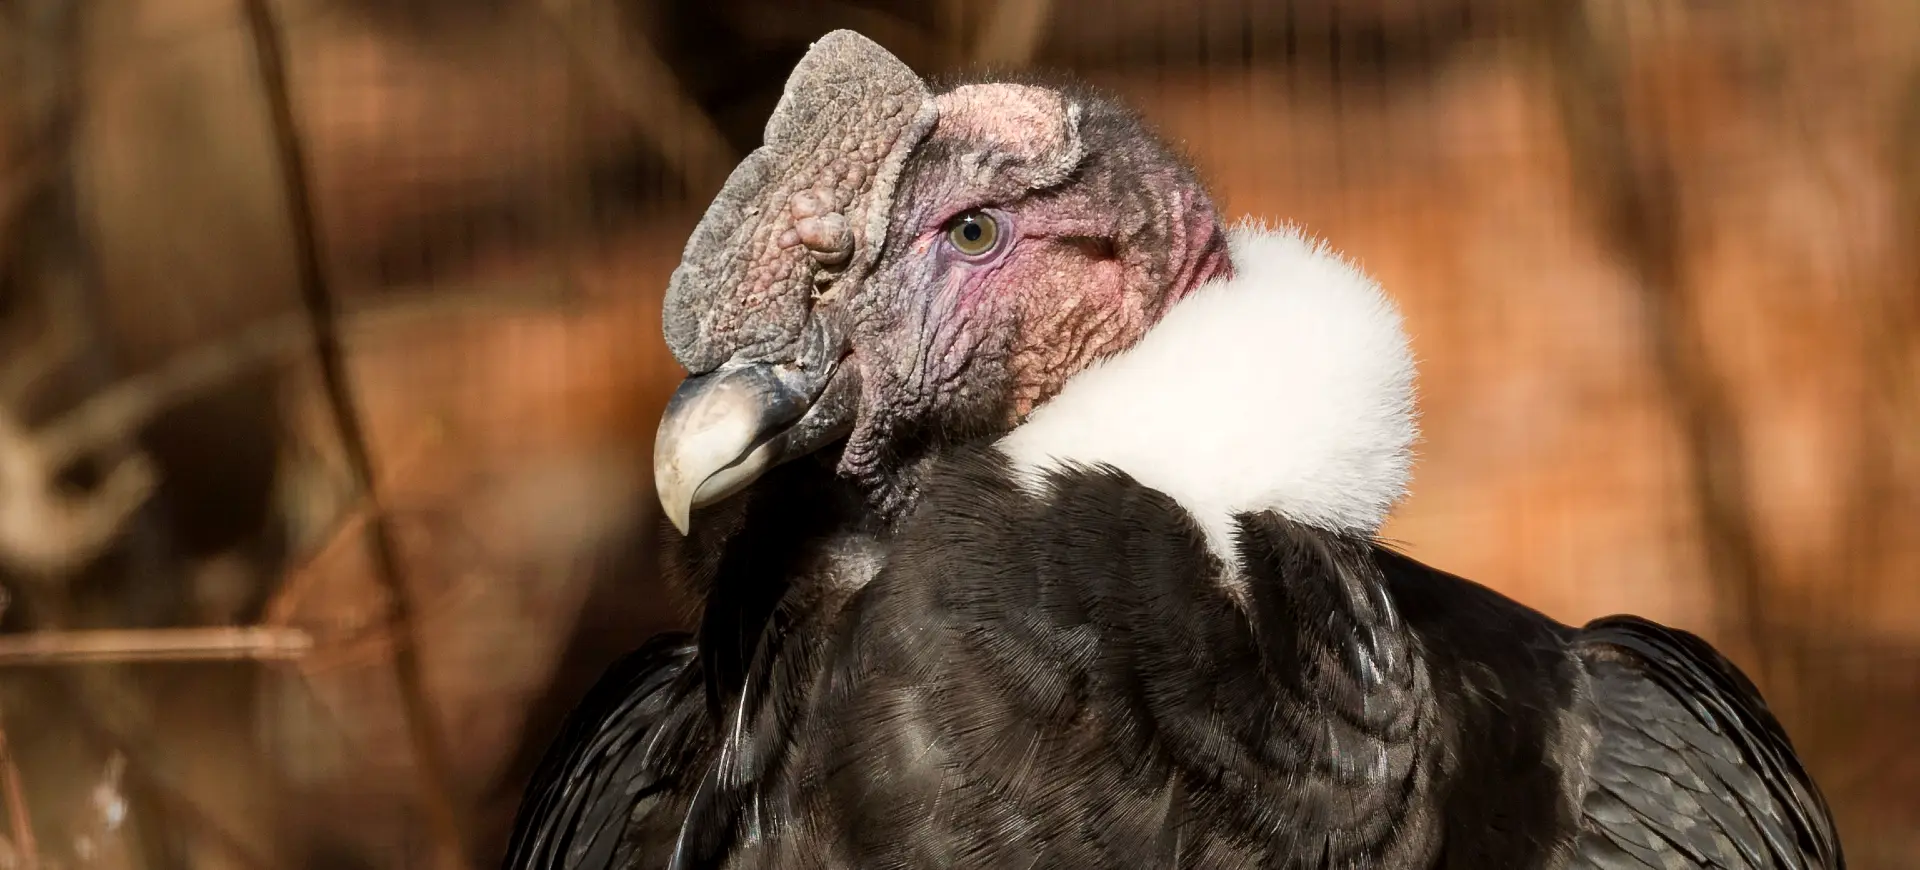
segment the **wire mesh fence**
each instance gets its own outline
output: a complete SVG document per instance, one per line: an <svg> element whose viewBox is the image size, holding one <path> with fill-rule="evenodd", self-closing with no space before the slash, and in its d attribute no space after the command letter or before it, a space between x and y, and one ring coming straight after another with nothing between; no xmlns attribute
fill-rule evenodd
<svg viewBox="0 0 1920 870"><path fill-rule="evenodd" d="M524 778L567 707L608 660L686 614L658 579L648 465L653 423L680 373L659 339L659 297L692 224L735 161L754 146L788 69L812 39L837 26L862 30L926 74L1033 65L1067 69L1124 96L1191 155L1229 215L1298 222L1366 265L1404 308L1420 361L1424 432L1412 496L1385 533L1420 559L1485 582L1568 622L1629 610L1703 633L1756 675L1828 792L1856 867L1907 867L1920 855L1920 767L1902 751L1920 712L1920 344L1920 8L1902 0L1725 4L1622 0L831 2L608 0L17 0L0 5L0 584L0 793L8 810L0 867L472 867L494 862Z"/></svg>

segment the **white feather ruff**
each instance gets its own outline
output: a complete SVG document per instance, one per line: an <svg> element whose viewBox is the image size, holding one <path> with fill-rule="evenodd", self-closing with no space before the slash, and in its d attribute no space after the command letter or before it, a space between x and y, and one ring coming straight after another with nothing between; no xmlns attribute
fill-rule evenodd
<svg viewBox="0 0 1920 870"><path fill-rule="evenodd" d="M1324 245L1308 239L1297 228L1242 224L1228 233L1235 277L1208 283L1175 305L1134 347L1084 371L999 443L1029 487L1040 488L1043 469L1065 465L1111 465L1175 499L1199 521L1214 551L1231 563L1236 514L1270 510L1304 523L1335 530L1375 532L1406 492L1417 433L1413 359L1399 312L1371 278Z"/></svg>

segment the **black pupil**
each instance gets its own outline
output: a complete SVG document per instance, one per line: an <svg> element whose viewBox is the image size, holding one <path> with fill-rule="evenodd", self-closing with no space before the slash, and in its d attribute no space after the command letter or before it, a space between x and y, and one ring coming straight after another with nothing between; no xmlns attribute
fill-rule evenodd
<svg viewBox="0 0 1920 870"><path fill-rule="evenodd" d="M968 219L967 223L963 227L961 233L964 238L970 242L975 242L979 241L983 234L983 230L979 224L972 219Z"/></svg>

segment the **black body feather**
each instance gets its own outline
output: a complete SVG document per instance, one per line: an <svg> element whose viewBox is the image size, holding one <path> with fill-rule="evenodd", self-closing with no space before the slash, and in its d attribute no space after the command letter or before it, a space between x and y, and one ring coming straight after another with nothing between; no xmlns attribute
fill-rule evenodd
<svg viewBox="0 0 1920 870"><path fill-rule="evenodd" d="M1755 688L1734 665L1694 635L1633 617L1613 617L1588 624L1575 645L1591 676L1601 737L1592 767L1583 810L1588 821L1577 850L1585 866L1613 868L1716 867L1839 868L1845 863L1825 800L1800 763L1787 736Z"/></svg>
<svg viewBox="0 0 1920 870"><path fill-rule="evenodd" d="M677 825L649 832L644 820L672 818L686 805L683 784L695 777L712 723L700 701L694 643L684 634L660 635L613 664L566 720L526 791L505 861L509 867L637 867L677 834Z"/></svg>
<svg viewBox="0 0 1920 870"><path fill-rule="evenodd" d="M1265 514L1241 517L1240 571L1227 573L1178 504L1108 468L1059 473L1045 498L1016 488L1000 455L974 448L949 454L926 479L917 509L890 535L857 528L857 514L821 497L825 468L784 470L748 498L830 505L816 514L760 511L748 504L686 545L695 587L751 601L712 602L698 642L661 638L616 667L574 715L528 789L508 868L908 867L1487 868L1844 867L1825 805L1752 685L1699 639L1643 621L1617 617L1574 630L1471 582L1431 569L1361 537L1336 534Z"/></svg>

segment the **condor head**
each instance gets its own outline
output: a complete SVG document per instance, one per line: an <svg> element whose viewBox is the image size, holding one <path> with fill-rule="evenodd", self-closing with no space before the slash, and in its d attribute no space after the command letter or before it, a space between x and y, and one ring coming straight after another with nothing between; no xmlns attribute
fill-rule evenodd
<svg viewBox="0 0 1920 870"><path fill-rule="evenodd" d="M882 514L911 503L914 462L936 446L1007 432L1087 365L1131 346L1182 294L1229 269L1223 231L1212 203L1191 169L1120 105L1077 88L1011 81L977 81L933 89L880 46L847 30L820 39L796 67L765 129L764 143L735 170L694 232L668 288L663 318L667 343L690 375L669 403L656 443L656 484L667 515L684 533L693 511L737 493L779 462L837 446L837 472L861 486Z"/></svg>

